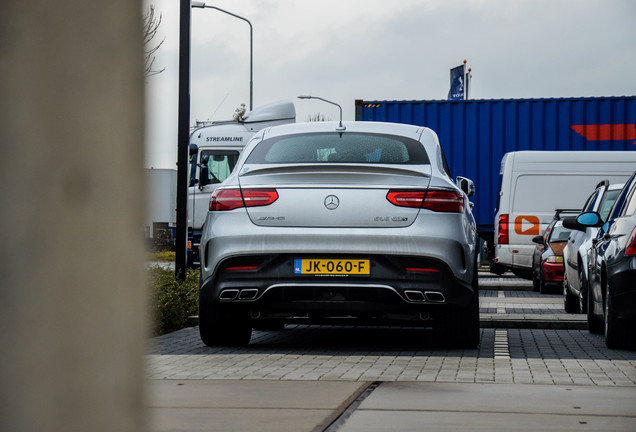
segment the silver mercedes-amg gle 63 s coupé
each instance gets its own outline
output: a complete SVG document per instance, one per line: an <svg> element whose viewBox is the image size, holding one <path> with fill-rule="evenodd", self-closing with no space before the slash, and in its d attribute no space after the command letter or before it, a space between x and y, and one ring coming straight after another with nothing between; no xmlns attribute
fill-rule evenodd
<svg viewBox="0 0 636 432"><path fill-rule="evenodd" d="M208 345L248 345L253 329L283 328L286 319L304 319L309 323L325 322L332 318L351 318L352 322L369 324L398 323L402 325L432 327L434 342L448 346L470 348L478 346L480 337L476 253L476 227L468 197L474 193L474 182L462 177L452 180L437 135L428 128L400 124L365 122L318 122L278 126L262 130L247 144L233 172L213 194L201 241L201 279L199 297L199 324L201 340Z"/></svg>

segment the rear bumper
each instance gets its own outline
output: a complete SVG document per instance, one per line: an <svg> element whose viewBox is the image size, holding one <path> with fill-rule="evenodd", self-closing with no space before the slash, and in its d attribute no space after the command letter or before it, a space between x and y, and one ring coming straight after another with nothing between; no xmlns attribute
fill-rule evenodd
<svg viewBox="0 0 636 432"><path fill-rule="evenodd" d="M553 263L543 262L542 265L543 278L544 282L549 283L559 284L563 282L564 278L564 263Z"/></svg>
<svg viewBox="0 0 636 432"><path fill-rule="evenodd" d="M282 314L288 316L371 316L385 318L391 315L416 315L446 304L465 306L474 298L474 290L471 284L456 279L448 266L441 260L400 256L367 255L354 257L371 259L371 275L366 277L356 276L298 276L293 273L293 260L302 256L294 254L256 255L236 257L221 262L216 273L202 281L199 301L206 303L219 303L228 308L247 311L254 315ZM420 270L404 270L408 268Z"/></svg>

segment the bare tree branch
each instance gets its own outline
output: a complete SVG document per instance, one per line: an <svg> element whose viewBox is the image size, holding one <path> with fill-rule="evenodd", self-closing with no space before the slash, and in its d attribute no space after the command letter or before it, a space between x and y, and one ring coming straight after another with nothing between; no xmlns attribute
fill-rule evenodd
<svg viewBox="0 0 636 432"><path fill-rule="evenodd" d="M155 55L154 55L164 42L165 38L155 46L151 44L156 35L162 20L162 15L156 16L154 6L150 5L146 13L143 18L143 29L144 45L145 49L144 54L145 57L144 62L144 75L147 77L158 74L164 71L166 69L156 70L153 69L155 59Z"/></svg>

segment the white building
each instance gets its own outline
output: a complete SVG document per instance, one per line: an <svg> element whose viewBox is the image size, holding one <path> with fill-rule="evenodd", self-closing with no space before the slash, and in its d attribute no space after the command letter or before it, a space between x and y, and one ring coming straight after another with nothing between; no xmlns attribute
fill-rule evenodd
<svg viewBox="0 0 636 432"><path fill-rule="evenodd" d="M144 226L145 237L154 237L154 233L167 228L176 226L176 201L177 179L177 169L156 169L150 168L145 170L145 178L147 191L146 216Z"/></svg>

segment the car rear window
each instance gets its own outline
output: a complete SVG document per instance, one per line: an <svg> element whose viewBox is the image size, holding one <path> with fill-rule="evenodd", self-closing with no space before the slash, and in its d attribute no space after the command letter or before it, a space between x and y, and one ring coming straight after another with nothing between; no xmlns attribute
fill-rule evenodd
<svg viewBox="0 0 636 432"><path fill-rule="evenodd" d="M305 163L352 163L375 164L429 164L429 158L422 144L415 140L401 136L359 133L350 133L327 133L301 134L277 137L265 140L257 145L247 159L246 164L282 164Z"/></svg>

